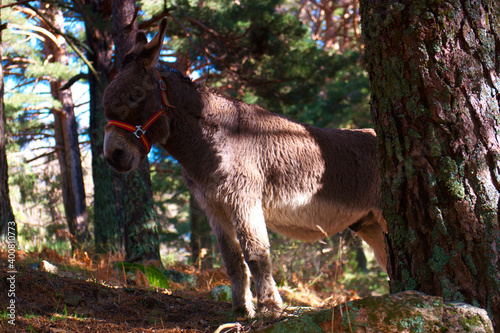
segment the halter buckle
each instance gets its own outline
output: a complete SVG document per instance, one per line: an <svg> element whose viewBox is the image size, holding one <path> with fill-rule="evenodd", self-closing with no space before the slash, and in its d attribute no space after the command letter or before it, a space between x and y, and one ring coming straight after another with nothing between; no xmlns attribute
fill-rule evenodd
<svg viewBox="0 0 500 333"><path fill-rule="evenodd" d="M141 128L141 125L136 125L136 130L133 132L136 137L140 139L141 136L144 135L145 135L146 131ZM138 132L140 131L141 133Z"/></svg>
<svg viewBox="0 0 500 333"><path fill-rule="evenodd" d="M164 83L163 79L160 79L159 81L159 85L161 90L165 91L167 90L167 86L165 82Z"/></svg>

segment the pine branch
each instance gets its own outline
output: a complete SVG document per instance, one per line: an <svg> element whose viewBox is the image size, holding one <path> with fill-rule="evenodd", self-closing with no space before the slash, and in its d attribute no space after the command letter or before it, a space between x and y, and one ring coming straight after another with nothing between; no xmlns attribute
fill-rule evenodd
<svg viewBox="0 0 500 333"><path fill-rule="evenodd" d="M58 89L60 91L68 89L75 83L81 79L87 79L89 78L88 74L84 73L80 73L78 74L67 81L68 82Z"/></svg>
<svg viewBox="0 0 500 333"><path fill-rule="evenodd" d="M149 28L154 25L155 25L155 23L161 20L161 19L170 15L169 12L170 9L167 9L167 10L155 15L150 19L146 21L144 21L138 24L138 29L141 30L145 30Z"/></svg>
<svg viewBox="0 0 500 333"><path fill-rule="evenodd" d="M44 157L53 156L51 155L55 154L56 150L51 150L53 151L49 151L46 153L44 153L35 157L31 159L27 159L23 162L26 163L30 163Z"/></svg>
<svg viewBox="0 0 500 333"><path fill-rule="evenodd" d="M19 5L23 5L33 0L19 0L19 1L3 5L0 5L0 9L11 7Z"/></svg>
<svg viewBox="0 0 500 333"><path fill-rule="evenodd" d="M99 83L101 83L98 73L90 62L81 51L71 40L72 39L69 35L62 32L50 22L50 20L45 17L42 13L32 6L26 3L25 6L34 12L55 32L63 37L66 41L73 49L82 60L85 63L96 78Z"/></svg>

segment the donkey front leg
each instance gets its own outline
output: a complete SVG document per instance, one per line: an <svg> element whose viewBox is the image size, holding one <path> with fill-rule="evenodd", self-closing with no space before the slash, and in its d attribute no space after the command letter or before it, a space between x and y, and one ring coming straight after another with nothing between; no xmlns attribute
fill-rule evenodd
<svg viewBox="0 0 500 333"><path fill-rule="evenodd" d="M247 265L245 262L238 240L230 222L223 225L218 224L214 219L211 219L211 226L215 233L226 269L231 281L233 312L237 314L242 314L249 317L254 317L255 313L253 302L253 297L250 288L250 273Z"/></svg>
<svg viewBox="0 0 500 333"><path fill-rule="evenodd" d="M242 200L233 212L233 221L237 237L239 241L245 260L249 267L255 282L257 297L257 309L262 315L280 316L282 308L282 300L276 287L275 282L272 276L272 266L270 258L269 241L261 203L257 202L250 203Z"/></svg>

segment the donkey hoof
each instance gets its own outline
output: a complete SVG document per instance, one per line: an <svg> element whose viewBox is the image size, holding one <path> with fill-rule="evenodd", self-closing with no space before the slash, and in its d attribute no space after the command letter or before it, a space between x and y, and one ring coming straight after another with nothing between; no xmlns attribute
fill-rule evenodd
<svg viewBox="0 0 500 333"><path fill-rule="evenodd" d="M264 302L258 304L258 310L259 316L266 317L278 318L282 315L283 311L283 308L281 302L277 302L273 300L268 300Z"/></svg>
<svg viewBox="0 0 500 333"><path fill-rule="evenodd" d="M233 308L233 314L238 317L245 318L254 318L256 314L252 304L252 306L250 307L243 307Z"/></svg>

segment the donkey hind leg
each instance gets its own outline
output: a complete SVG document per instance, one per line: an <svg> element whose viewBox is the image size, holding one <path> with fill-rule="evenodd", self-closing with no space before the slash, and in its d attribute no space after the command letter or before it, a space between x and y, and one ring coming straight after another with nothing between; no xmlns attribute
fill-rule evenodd
<svg viewBox="0 0 500 333"><path fill-rule="evenodd" d="M267 230L262 209L260 202L251 204L241 205L234 212L233 219L236 232L245 260L249 267L255 282L257 297L257 309L259 313L265 316L269 316L278 317L281 313L283 304L272 275L272 266L270 256L270 248Z"/></svg>
<svg viewBox="0 0 500 333"><path fill-rule="evenodd" d="M381 213L371 212L349 227L352 230L368 244L374 251L377 262L381 266L383 270L387 272L387 255L385 243L385 233L387 233L387 227L386 222Z"/></svg>
<svg viewBox="0 0 500 333"><path fill-rule="evenodd" d="M254 317L255 313L252 293L250 289L250 274L249 269L244 260L244 257L234 231L231 225L231 230L225 230L219 225L215 223L211 223L213 229L217 239L224 264L231 281L232 293L232 298L233 312L237 314L242 314L248 317Z"/></svg>

